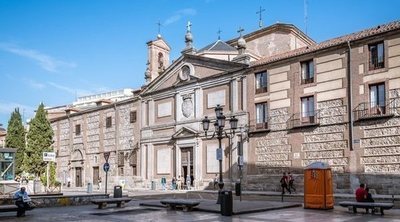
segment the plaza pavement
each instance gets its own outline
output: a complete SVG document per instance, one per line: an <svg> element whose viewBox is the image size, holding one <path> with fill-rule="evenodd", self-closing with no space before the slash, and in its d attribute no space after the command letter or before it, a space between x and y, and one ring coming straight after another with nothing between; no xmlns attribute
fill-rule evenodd
<svg viewBox="0 0 400 222"><path fill-rule="evenodd" d="M245 192L242 203L235 197L234 207L251 209L264 203L266 207L275 207L275 210L270 209L266 211L234 215L229 217L210 211L200 211L184 212L181 210L168 210L162 207L140 206L140 203L150 205L155 203L164 198L185 198L201 200L205 205L215 210L216 191L165 191L143 190L126 191L123 193L133 197L135 199L128 203L125 208L116 208L115 205L110 205L105 209L97 209L96 205L71 206L67 207L38 208L27 212L27 216L22 218L15 218L16 212L0 213L0 221L32 221L45 222L50 221L109 221L113 222L136 221L234 221L266 221L289 222L299 221L314 222L336 222L343 221L347 222L370 221L400 221L400 209L386 210L384 216L376 215L366 214L361 210L356 215L344 207L337 206L332 210L317 210L303 209L303 207L296 207L281 209L276 209L280 199L279 193L273 192ZM290 196L285 196L283 204L302 203L302 194L295 194ZM64 195L68 195L85 194L86 192L75 190L63 190ZM96 194L101 191L95 191Z"/></svg>

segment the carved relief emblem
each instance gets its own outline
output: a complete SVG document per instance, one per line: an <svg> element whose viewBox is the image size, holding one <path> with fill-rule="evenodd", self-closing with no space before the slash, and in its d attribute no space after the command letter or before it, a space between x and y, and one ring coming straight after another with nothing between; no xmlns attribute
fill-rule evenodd
<svg viewBox="0 0 400 222"><path fill-rule="evenodd" d="M188 118L192 115L193 111L193 106L192 97L189 95L185 95L183 96L182 111L183 115L187 118Z"/></svg>

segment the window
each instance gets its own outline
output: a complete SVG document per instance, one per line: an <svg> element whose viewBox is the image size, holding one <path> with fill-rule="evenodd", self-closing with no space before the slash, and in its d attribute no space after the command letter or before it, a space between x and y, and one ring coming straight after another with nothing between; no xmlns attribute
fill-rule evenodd
<svg viewBox="0 0 400 222"><path fill-rule="evenodd" d="M308 97L305 97L301 98L301 122L306 123L315 123L314 114L315 116L314 103L314 97L312 96Z"/></svg>
<svg viewBox="0 0 400 222"><path fill-rule="evenodd" d="M119 167L119 174L117 175L121 176L124 176L124 168L123 167Z"/></svg>
<svg viewBox="0 0 400 222"><path fill-rule="evenodd" d="M301 65L301 84L306 84L315 82L314 81L314 67L313 60L309 60L311 61L302 62Z"/></svg>
<svg viewBox="0 0 400 222"><path fill-rule="evenodd" d="M256 84L256 94L261 93L267 92L267 72L265 71L263 72L257 73L255 74Z"/></svg>
<svg viewBox="0 0 400 222"><path fill-rule="evenodd" d="M370 59L369 66L369 70L373 70L377 69L384 68L384 43L382 42L378 43L369 45L369 53Z"/></svg>
<svg viewBox="0 0 400 222"><path fill-rule="evenodd" d="M82 125L78 124L76 125L75 126L75 135L78 136L81 134L81 126Z"/></svg>
<svg viewBox="0 0 400 222"><path fill-rule="evenodd" d="M256 104L256 129L268 129L268 114L267 103L258 103L260 104Z"/></svg>
<svg viewBox="0 0 400 222"><path fill-rule="evenodd" d="M132 168L132 172L135 177L137 174L137 152L135 149L134 152L133 150L129 159L130 164Z"/></svg>
<svg viewBox="0 0 400 222"><path fill-rule="evenodd" d="M135 123L137 118L137 115L136 117L137 113L136 111L131 111L130 114L130 123Z"/></svg>
<svg viewBox="0 0 400 222"><path fill-rule="evenodd" d="M106 128L110 128L112 125L112 117L107 117L106 120Z"/></svg>
<svg viewBox="0 0 400 222"><path fill-rule="evenodd" d="M369 90L370 88L370 111L371 115L380 115L385 114L385 84L383 83L379 83L381 84L370 85Z"/></svg>
<svg viewBox="0 0 400 222"><path fill-rule="evenodd" d="M119 152L118 155L118 166L124 166L124 152Z"/></svg>

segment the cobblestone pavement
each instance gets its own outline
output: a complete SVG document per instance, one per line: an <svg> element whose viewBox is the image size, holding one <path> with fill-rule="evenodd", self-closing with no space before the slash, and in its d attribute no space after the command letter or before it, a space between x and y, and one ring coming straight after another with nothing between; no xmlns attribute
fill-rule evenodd
<svg viewBox="0 0 400 222"><path fill-rule="evenodd" d="M141 201L132 201L124 208L115 208L114 204L105 209L97 209L95 205L46 208L39 208L32 211L28 211L26 217L20 218L15 218L15 212L5 213L0 213L0 221L5 221L9 222L16 221L36 221L40 222L67 221L83 221L87 222L94 221L98 222L107 221L115 222L134 221L158 221L156 222L166 221L233 221L231 222L244 221L256 222L263 221L290 222L298 221L311 222L336 222L343 221L347 222L382 221L400 221L400 209L388 210L384 216L367 214L363 213L354 214L346 209L338 206L333 210L306 210L301 207L277 210L267 211L256 213L237 215L230 217L226 217L216 213L201 212L197 211L189 212L184 212L180 210L168 210L163 208L145 207L139 206L139 202L147 201L146 199Z"/></svg>

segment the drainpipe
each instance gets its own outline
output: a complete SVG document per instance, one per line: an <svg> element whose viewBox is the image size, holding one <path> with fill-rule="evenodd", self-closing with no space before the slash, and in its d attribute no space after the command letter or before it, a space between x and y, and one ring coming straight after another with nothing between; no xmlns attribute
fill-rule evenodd
<svg viewBox="0 0 400 222"><path fill-rule="evenodd" d="M348 101L348 110L349 134L349 145L350 151L353 151L353 121L352 102L352 97L353 99L352 92L352 85L351 66L351 46L350 41L347 41L348 50L347 67L347 95L349 96Z"/></svg>

